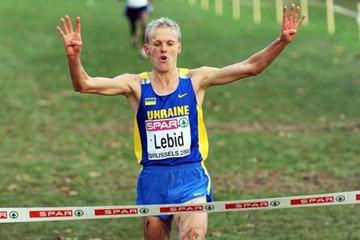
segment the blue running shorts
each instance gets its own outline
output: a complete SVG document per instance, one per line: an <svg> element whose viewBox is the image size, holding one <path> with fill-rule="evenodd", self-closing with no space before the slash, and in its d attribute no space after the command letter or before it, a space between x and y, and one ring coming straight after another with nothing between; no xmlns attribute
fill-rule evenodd
<svg viewBox="0 0 360 240"><path fill-rule="evenodd" d="M199 162L196 163L192 163L173 166L145 166L140 172L137 185L137 197L136 201L137 205L166 204L180 204L191 200L195 198L206 196L207 202L212 202L212 190L210 178L205 167ZM164 220L168 219L172 215L161 215L160 218Z"/></svg>

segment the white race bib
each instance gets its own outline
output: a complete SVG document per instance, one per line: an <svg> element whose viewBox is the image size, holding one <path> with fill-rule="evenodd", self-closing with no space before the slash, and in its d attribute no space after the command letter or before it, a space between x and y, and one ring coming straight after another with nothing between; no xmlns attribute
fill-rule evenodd
<svg viewBox="0 0 360 240"><path fill-rule="evenodd" d="M190 154L191 140L191 135L189 117L187 116L182 116L178 117L156 120L146 120L145 125L147 137L147 142L148 156L149 160L160 160L168 158L178 157L182 157L186 156Z"/></svg>

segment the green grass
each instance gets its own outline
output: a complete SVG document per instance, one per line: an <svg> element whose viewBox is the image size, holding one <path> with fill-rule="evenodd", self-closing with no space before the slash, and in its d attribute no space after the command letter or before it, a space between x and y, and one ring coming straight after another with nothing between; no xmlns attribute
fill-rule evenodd
<svg viewBox="0 0 360 240"><path fill-rule="evenodd" d="M95 1L94 7L87 6L87 0L71 1L38 0L26 1L1 0L0 5L0 79L1 83L0 96L0 207L110 205L134 204L138 167L133 157L131 133L132 118L125 98L76 94L71 88L62 43L54 29L65 14L81 16L84 46L82 56L84 65L90 75L111 77L126 72L134 73L149 70L149 64L138 57L138 53L129 46L128 26L122 14L122 1ZM325 9L310 6L310 25L302 28L297 38L270 67L259 76L226 86L209 89L204 104L204 109L211 147L207 166L213 178L216 200L245 199L355 190L359 189L360 137L359 133L360 111L360 51L356 20L336 14L336 35L327 35ZM224 17L215 17L212 4L209 11L202 10L198 4L192 7L184 0L157 0L153 17L168 16L179 22L183 32L183 51L179 59L179 66L193 68L205 65L219 67L243 60L273 40L280 30L275 20L274 1L265 1L261 25L253 25L251 5L243 3L240 21L232 21L230 2L225 0ZM229 213L210 214L208 239L359 239L359 206L338 206L336 207ZM139 219L100 220L15 224L0 224L0 239L141 239L142 231ZM355 11L356 1L334 1Z"/></svg>

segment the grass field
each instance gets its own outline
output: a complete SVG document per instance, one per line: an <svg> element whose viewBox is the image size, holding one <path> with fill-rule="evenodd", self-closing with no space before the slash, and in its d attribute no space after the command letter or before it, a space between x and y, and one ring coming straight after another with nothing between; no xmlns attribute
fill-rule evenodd
<svg viewBox="0 0 360 240"><path fill-rule="evenodd" d="M84 66L90 75L111 77L126 72L134 73L149 69L149 63L139 58L138 53L130 47L126 20L122 14L123 1L107 0L87 0L69 1L42 0L24 1L2 0L0 4L0 137L0 207L111 205L134 204L137 169L132 149L132 118L125 98L81 95L73 91L69 81L62 43L54 29L65 14L81 16L84 46L82 56ZM336 14L336 35L327 35L325 9L310 6L310 26L303 27L297 38L270 67L259 76L229 85L210 89L207 94L204 105L205 118L209 134L210 150L207 166L212 176L216 201L359 190L360 184L360 48L355 19ZM241 21L232 21L230 2L225 0L224 16L216 17L213 10L203 11L198 4L192 7L184 0L157 0L152 17L169 16L180 23L183 33L183 51L179 60L179 66L194 68L205 65L220 67L242 60L264 47L278 35L279 27L275 20L274 1L265 1L261 25L253 25L250 4L242 5ZM210 214L208 239L344 239L360 239L359 206L339 206L335 207ZM55 239L59 240L92 239L142 239L142 230L139 219L116 219L112 220L100 220L17 224L0 224L0 239ZM357 1L334 1L355 11Z"/></svg>

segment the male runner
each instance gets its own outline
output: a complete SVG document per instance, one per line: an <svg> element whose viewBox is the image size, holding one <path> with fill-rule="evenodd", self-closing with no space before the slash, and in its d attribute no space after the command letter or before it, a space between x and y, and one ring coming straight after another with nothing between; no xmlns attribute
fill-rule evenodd
<svg viewBox="0 0 360 240"><path fill-rule="evenodd" d="M62 30L59 26L57 29L64 42L73 89L79 92L106 95L123 95L127 97L132 110L135 115L134 128L134 134L135 154L139 162L143 167L139 175L137 190L137 204L203 203L211 200L211 185L209 176L204 165L208 148L206 132L201 108L206 90L210 87L230 83L240 79L259 74L268 66L295 37L304 18L299 16L300 8L292 5L289 11L285 6L282 27L279 37L265 48L244 61L221 68L205 67L190 70L177 67L177 58L181 51L181 34L179 26L173 21L167 18L162 18L151 22L146 28L144 50L149 57L152 65L152 71L139 74L123 74L113 78L93 77L89 76L81 65L80 56L82 44L80 29L80 18L76 16L76 24L74 30L69 15L61 20ZM178 229L179 239L205 239L207 228L207 213L184 213L173 216L152 216L143 218L145 239L169 239L172 219L174 219Z"/></svg>

